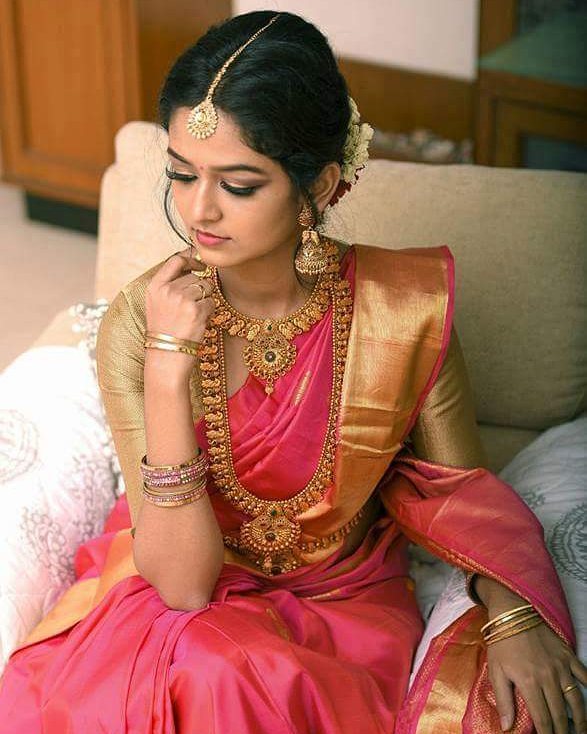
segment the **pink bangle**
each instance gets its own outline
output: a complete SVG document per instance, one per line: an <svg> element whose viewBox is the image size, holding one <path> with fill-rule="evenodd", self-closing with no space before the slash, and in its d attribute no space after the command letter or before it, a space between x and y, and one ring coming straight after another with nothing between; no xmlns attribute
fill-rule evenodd
<svg viewBox="0 0 587 734"><path fill-rule="evenodd" d="M179 486L204 477L208 471L209 465L206 455L201 451L197 456L184 463L176 465L162 465L160 466L147 464L146 454L141 461L141 471L144 481L147 486L154 487Z"/></svg>

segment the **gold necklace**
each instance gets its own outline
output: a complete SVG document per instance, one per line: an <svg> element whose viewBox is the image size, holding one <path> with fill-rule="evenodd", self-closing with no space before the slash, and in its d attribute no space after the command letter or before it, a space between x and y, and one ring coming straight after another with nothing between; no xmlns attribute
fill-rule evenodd
<svg viewBox="0 0 587 734"><path fill-rule="evenodd" d="M201 350L202 400L204 406L210 468L219 490L237 508L254 518L241 524L239 539L231 538L225 542L252 558L257 566L265 573L272 575L295 569L300 565L300 553L306 544L300 543L301 524L295 517L320 501L333 479L336 427L341 395L352 311L352 299L349 282L339 277L338 251L332 242L333 249L329 248L330 263L324 274L333 308L333 379L326 432L319 461L312 477L304 488L287 500L266 500L258 497L244 487L238 480L233 462L226 389L226 378L222 326L216 322L216 314L212 317L209 328L205 332Z"/></svg>
<svg viewBox="0 0 587 734"><path fill-rule="evenodd" d="M213 279L214 287L212 295L215 305L215 324L232 336L244 337L250 343L243 349L243 357L249 372L265 382L265 393L272 394L276 380L287 373L294 366L298 348L290 342L293 337L307 331L322 318L330 303L329 277L327 273L321 273L309 298L303 306L291 314L278 319L263 319L244 315L235 309L225 298L221 291L217 270L214 269Z"/></svg>

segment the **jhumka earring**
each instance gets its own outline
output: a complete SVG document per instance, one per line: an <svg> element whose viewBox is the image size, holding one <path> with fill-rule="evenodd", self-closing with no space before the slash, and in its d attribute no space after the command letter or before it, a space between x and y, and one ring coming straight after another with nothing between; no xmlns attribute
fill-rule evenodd
<svg viewBox="0 0 587 734"><path fill-rule="evenodd" d="M298 272L303 275L315 275L323 272L328 263L328 259L326 251L319 234L315 229L315 218L310 204L307 199L298 217L298 222L305 228L302 233L302 243L295 257L295 267Z"/></svg>

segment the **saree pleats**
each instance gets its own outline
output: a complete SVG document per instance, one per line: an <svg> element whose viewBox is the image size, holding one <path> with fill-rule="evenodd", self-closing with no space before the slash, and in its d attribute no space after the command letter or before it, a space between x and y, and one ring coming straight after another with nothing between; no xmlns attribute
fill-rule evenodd
<svg viewBox="0 0 587 734"><path fill-rule="evenodd" d="M85 731L162 733L199 731L205 724L205 732L346 732L351 731L392 732L396 713L406 692L413 653L423 629L407 570L406 541L388 517L375 524L354 557L338 561L335 556L276 585L235 565L226 564L210 605L200 610L185 613L167 608L153 587L137 574L117 582L100 602L80 623L49 639L22 647L14 653L2 679L0 732L81 732ZM104 573L111 572L106 561Z"/></svg>

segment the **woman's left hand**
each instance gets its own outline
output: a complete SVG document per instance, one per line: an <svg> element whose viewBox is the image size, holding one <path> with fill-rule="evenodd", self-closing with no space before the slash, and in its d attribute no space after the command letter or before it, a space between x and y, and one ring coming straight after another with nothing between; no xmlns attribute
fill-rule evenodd
<svg viewBox="0 0 587 734"><path fill-rule="evenodd" d="M587 669L564 642L544 622L535 627L489 645L487 649L488 674L495 693L497 706L503 730L511 729L515 720L514 686L518 689L527 706L538 734L569 734L566 702L570 707L577 734L585 734L587 728L585 706L579 684L587 685ZM490 619L512 607L511 603L497 607L493 606L489 611ZM574 684L578 687L564 694L563 689Z"/></svg>

